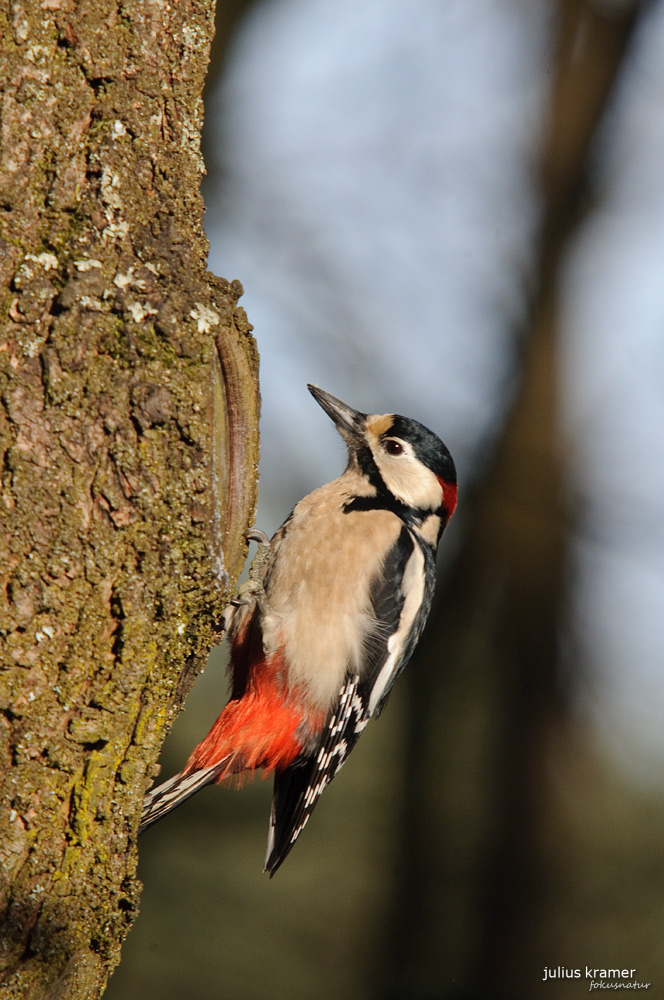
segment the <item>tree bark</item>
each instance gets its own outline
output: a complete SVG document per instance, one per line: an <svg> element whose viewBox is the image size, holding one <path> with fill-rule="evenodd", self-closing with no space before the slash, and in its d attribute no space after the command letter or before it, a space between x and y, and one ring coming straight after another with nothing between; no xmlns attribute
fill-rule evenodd
<svg viewBox="0 0 664 1000"><path fill-rule="evenodd" d="M242 287L208 275L200 189L201 96L213 27L213 1L113 3L108 0L20 0L0 10L1 116L0 153L0 447L2 480L0 554L0 767L1 881L0 988L3 997L89 999L100 995L137 909L136 832L142 797L169 724L216 639L221 613L247 553L243 536L255 507L258 407L256 350L244 312L236 306Z"/></svg>

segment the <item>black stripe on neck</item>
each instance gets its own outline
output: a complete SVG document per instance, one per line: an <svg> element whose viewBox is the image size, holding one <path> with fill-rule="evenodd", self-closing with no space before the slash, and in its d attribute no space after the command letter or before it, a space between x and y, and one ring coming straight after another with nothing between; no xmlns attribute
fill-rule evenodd
<svg viewBox="0 0 664 1000"><path fill-rule="evenodd" d="M442 507L437 511L426 509L410 507L400 501L390 493L373 496L355 496L343 505L343 512L387 510L401 519L407 527L417 527L423 524L426 519L433 514L438 516L441 520L441 525L445 524L445 515Z"/></svg>
<svg viewBox="0 0 664 1000"><path fill-rule="evenodd" d="M441 532L448 519L447 513L442 505L438 510L411 507L395 497L387 487L368 447L363 447L358 450L356 457L361 472L376 492L373 496L355 496L343 505L344 514L354 511L386 510L393 513L402 520L407 527L416 527L422 524L430 515L435 514L441 519Z"/></svg>

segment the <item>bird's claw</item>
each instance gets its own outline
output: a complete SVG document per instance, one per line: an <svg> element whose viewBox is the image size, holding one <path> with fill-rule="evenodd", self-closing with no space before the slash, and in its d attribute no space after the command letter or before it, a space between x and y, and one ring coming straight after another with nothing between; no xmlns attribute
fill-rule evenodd
<svg viewBox="0 0 664 1000"><path fill-rule="evenodd" d="M242 587L241 588L237 595L232 598L229 603L232 607L236 608L249 605L251 603L249 599L241 595Z"/></svg>
<svg viewBox="0 0 664 1000"><path fill-rule="evenodd" d="M262 581L266 561L270 552L270 538L262 529L254 528L246 533L245 537L249 542L254 541L258 543L258 548L249 570L249 579L240 585L236 594L231 599L223 615L224 627L227 631L236 610L242 607L249 607L255 602L261 611L265 610L266 604L266 597Z"/></svg>
<svg viewBox="0 0 664 1000"><path fill-rule="evenodd" d="M246 536L248 540L258 542L258 548L250 566L249 573L249 581L256 582L262 581L265 565L271 550L270 547L270 540L267 534L260 529L252 529Z"/></svg>
<svg viewBox="0 0 664 1000"><path fill-rule="evenodd" d="M254 528L247 532L245 536L248 541L254 541L262 545L269 545L270 539L266 532L258 528Z"/></svg>
<svg viewBox="0 0 664 1000"><path fill-rule="evenodd" d="M262 612L266 607L266 597L263 582L265 567L270 551L270 538L262 529L255 528L246 533L245 537L249 541L254 541L258 543L258 548L249 570L249 578L238 589L237 593L230 602L234 608L250 605L254 601Z"/></svg>

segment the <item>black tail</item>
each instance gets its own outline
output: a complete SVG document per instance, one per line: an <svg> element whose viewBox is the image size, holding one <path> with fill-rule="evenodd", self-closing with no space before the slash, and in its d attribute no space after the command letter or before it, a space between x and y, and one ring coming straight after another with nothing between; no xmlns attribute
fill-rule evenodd
<svg viewBox="0 0 664 1000"><path fill-rule="evenodd" d="M275 774L266 861L264 868L272 877L283 862L306 824L318 796L305 806L305 796L311 785L311 780L316 768L316 758L309 758L291 765L283 771Z"/></svg>

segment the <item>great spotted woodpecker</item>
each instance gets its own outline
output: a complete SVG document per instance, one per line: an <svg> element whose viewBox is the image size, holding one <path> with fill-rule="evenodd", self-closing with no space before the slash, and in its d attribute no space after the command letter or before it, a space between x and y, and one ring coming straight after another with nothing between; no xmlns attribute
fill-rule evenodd
<svg viewBox="0 0 664 1000"><path fill-rule="evenodd" d="M434 588L436 546L457 502L456 472L449 450L435 434L416 421L399 415L366 415L312 384L308 390L335 423L348 448L348 463L343 475L302 498L269 543L266 538L252 566L251 577L226 615L232 684L230 700L205 738L192 752L182 772L146 794L140 829L147 827L205 785L257 767L274 774L274 790L265 870L274 875L298 838L325 787L338 772L370 718L379 714L395 681L409 659L428 616Z"/></svg>

